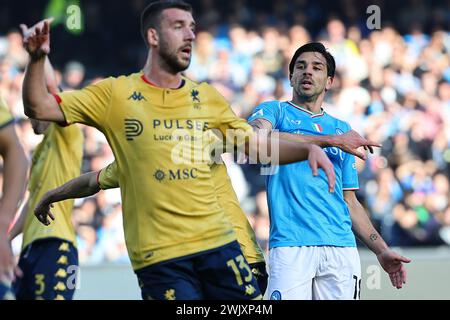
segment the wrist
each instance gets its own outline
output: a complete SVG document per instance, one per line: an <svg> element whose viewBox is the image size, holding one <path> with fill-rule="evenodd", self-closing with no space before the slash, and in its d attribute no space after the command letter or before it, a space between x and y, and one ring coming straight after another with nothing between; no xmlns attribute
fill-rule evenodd
<svg viewBox="0 0 450 320"><path fill-rule="evenodd" d="M326 141L326 145L323 146L325 147L339 147L340 145L340 139L339 135L331 135L327 137Z"/></svg>
<svg viewBox="0 0 450 320"><path fill-rule="evenodd" d="M30 62L34 63L38 63L40 62L45 63L45 60L47 56L47 54L42 52L37 52L33 53L29 53L30 58Z"/></svg>

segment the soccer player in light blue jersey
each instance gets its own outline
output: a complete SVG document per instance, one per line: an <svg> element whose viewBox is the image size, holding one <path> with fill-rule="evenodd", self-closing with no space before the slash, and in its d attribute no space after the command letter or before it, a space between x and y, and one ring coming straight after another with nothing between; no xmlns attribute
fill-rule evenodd
<svg viewBox="0 0 450 320"><path fill-rule="evenodd" d="M355 159L355 155L365 160L365 154L357 149L362 146L371 150L378 144L364 139L351 129L349 124L331 116L323 110L322 105L326 91L331 88L335 71L335 62L333 57L321 43L308 43L297 50L289 64L290 78L293 94L291 101L272 101L263 103L256 107L249 119L250 124L258 130L279 131L281 138L317 144L323 147L334 166L336 178L335 192L329 193L325 173L310 167L306 161L278 166L276 173L267 176L268 201L270 213L269 267L270 271L268 292L271 299L359 299L361 287L361 268L354 233L375 253L381 266L389 275L393 286L401 289L406 280L406 271L403 264L411 261L390 249L372 225L365 211L355 196L355 191L359 188Z"/></svg>

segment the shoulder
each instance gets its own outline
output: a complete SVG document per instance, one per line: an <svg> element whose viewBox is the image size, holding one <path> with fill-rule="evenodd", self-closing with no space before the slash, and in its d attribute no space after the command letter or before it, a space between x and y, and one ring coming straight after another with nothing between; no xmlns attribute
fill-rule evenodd
<svg viewBox="0 0 450 320"><path fill-rule="evenodd" d="M331 114L326 113L327 121L328 122L332 124L336 129L336 133L339 134L341 134L349 131L352 129L349 123L345 121L339 119L330 115Z"/></svg>
<svg viewBox="0 0 450 320"><path fill-rule="evenodd" d="M230 104L224 96L213 86L205 82L198 83L192 82L191 95L192 91L196 91L195 93L199 100L203 103L207 102L208 105L214 105L216 108L221 106L221 110L229 108Z"/></svg>

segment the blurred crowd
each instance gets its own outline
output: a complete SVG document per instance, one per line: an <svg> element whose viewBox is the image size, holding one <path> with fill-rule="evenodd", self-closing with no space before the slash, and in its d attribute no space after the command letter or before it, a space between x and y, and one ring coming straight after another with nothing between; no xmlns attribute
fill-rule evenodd
<svg viewBox="0 0 450 320"><path fill-rule="evenodd" d="M288 64L295 50L305 42L321 40L335 57L337 64L337 73L332 89L327 95L324 109L330 114L348 122L360 134L383 145L364 162L357 161L360 183L357 196L364 205L377 229L391 246L413 246L450 245L450 42L448 0L441 10L429 5L435 1L412 1L409 7L400 13L396 24L382 23L380 30L371 30L352 18L351 4L355 1L336 1L349 7L340 15L329 15L323 25L313 19L321 9L307 1L279 1L286 12L291 12L288 5L304 6L304 10L281 23L274 15L265 14L264 19L254 13L246 1L232 1L233 19L223 22L219 8L211 1L200 1L199 30L190 66L185 75L197 81L208 81L225 96L238 116L247 118L255 106L266 100L291 100L291 89L287 76ZM123 238L120 192L116 190L100 191L97 196L76 201L72 219L78 234L78 246L81 263L124 262L128 260ZM22 38L18 31L0 34L0 93L17 119L17 132L26 151L30 154L43 137L34 135L29 122L24 116L21 95L24 68L28 57L22 46ZM265 177L260 175L258 166L238 165L225 155L225 161L237 195L255 231L261 246L267 250L269 223L269 216L265 191ZM113 156L103 135L94 128L82 127L86 138L82 172L98 170L113 160ZM68 50L65 64L56 70L62 90L77 89L98 79L98 73L87 76L90 65L72 60ZM134 72L143 65L135 61ZM255 28L254 23L265 27ZM135 4L145 1L131 1Z"/></svg>

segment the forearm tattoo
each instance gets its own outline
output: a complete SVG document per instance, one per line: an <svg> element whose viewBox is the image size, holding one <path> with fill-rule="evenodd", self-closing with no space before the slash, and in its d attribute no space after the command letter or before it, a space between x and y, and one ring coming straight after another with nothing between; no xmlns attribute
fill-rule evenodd
<svg viewBox="0 0 450 320"><path fill-rule="evenodd" d="M376 241L378 239L378 235L374 233L372 233L369 237L372 242Z"/></svg>

